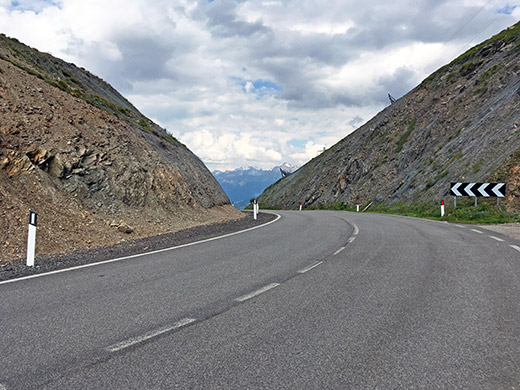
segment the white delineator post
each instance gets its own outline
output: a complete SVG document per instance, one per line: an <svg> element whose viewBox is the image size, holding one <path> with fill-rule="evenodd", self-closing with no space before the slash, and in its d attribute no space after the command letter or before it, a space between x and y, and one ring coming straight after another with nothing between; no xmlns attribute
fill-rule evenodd
<svg viewBox="0 0 520 390"><path fill-rule="evenodd" d="M361 211L360 210L360 205L358 201L356 207L357 212Z"/></svg>
<svg viewBox="0 0 520 390"><path fill-rule="evenodd" d="M445 209L444 202L445 201L441 200L441 217L443 217L445 213Z"/></svg>
<svg viewBox="0 0 520 390"><path fill-rule="evenodd" d="M254 220L258 219L257 218L257 203L255 199L253 205L253 210Z"/></svg>
<svg viewBox="0 0 520 390"><path fill-rule="evenodd" d="M30 267L34 267L35 251L36 228L37 224L37 213L31 209L30 214L28 230L27 256L26 261L26 265Z"/></svg>
<svg viewBox="0 0 520 390"><path fill-rule="evenodd" d="M299 211L302 211L302 204L300 201L299 207Z"/></svg>

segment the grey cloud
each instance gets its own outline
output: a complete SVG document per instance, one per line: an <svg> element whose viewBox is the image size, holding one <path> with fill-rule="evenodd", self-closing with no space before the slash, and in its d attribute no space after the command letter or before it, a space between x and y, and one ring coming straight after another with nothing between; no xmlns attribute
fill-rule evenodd
<svg viewBox="0 0 520 390"><path fill-rule="evenodd" d="M122 53L124 60L121 65L123 66L122 73L133 80L153 80L165 76L165 64L172 56L175 50L174 42L160 41L152 37L133 37L130 35L119 39L115 42Z"/></svg>
<svg viewBox="0 0 520 390"><path fill-rule="evenodd" d="M219 0L206 4L204 13L208 20L207 25L211 30L213 35L221 37L228 37L239 36L248 37L257 34L268 34L272 31L260 21L250 22L239 20L236 12L237 2L230 0Z"/></svg>
<svg viewBox="0 0 520 390"><path fill-rule="evenodd" d="M121 32L118 36L113 38L112 42L121 52L122 58L117 61L105 61L101 58L102 63L96 64L96 68L104 75L112 81L117 88L121 88L123 92L131 90L132 83L141 82L152 82L166 79L173 82L182 80L183 86L188 80L182 78L183 69L176 69L168 64L174 63L177 57L181 58L187 53L194 49L185 42L180 42L173 36L141 36L133 34L129 32ZM88 50L94 51L97 50L96 45Z"/></svg>
<svg viewBox="0 0 520 390"><path fill-rule="evenodd" d="M348 125L352 127L353 128L357 128L358 126L359 125L364 122L362 118L359 116L355 116L352 120L348 122Z"/></svg>
<svg viewBox="0 0 520 390"><path fill-rule="evenodd" d="M397 99L409 91L415 86L414 71L406 67L397 68L392 75L379 78L378 86L379 88L375 91L377 94L372 96L373 101L382 102L387 102L388 100L387 94L389 93Z"/></svg>

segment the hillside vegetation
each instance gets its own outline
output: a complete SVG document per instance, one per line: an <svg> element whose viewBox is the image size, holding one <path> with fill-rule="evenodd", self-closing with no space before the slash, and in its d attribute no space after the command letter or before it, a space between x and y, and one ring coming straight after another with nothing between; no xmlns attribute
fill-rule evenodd
<svg viewBox="0 0 520 390"><path fill-rule="evenodd" d="M465 53L431 75L412 91L382 111L367 123L288 177L269 187L259 198L262 207L295 208L301 201L308 207L331 206L340 203L352 205L359 201L363 204L380 203L437 201L448 196L450 182L507 181L507 205L510 209L519 207L520 190L520 23L507 29Z"/></svg>

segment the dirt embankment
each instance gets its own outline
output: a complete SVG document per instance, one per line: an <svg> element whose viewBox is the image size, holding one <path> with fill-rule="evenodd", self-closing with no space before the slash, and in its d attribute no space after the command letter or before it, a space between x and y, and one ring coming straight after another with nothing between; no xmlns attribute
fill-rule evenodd
<svg viewBox="0 0 520 390"><path fill-rule="evenodd" d="M0 261L25 257L28 215L31 209L38 212L38 253L66 253L82 248L91 248L115 244L122 241L156 235L201 225L242 218L242 214L231 206L227 197L203 163L186 148L173 139L148 132L96 107L29 74L11 63L0 60Z"/></svg>

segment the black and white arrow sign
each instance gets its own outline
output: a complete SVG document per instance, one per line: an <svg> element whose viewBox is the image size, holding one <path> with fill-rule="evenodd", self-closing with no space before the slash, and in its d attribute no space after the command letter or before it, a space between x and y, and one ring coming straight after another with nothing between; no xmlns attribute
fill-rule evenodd
<svg viewBox="0 0 520 390"><path fill-rule="evenodd" d="M451 183L450 195L455 196L485 197L505 197L505 191L506 187L505 183Z"/></svg>

